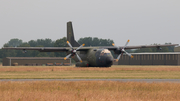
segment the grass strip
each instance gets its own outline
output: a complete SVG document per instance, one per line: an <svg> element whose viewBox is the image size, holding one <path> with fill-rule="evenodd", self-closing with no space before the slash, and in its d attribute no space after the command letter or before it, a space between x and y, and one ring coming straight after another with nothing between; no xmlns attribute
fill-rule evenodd
<svg viewBox="0 0 180 101"><path fill-rule="evenodd" d="M25 66L19 66L15 67L11 66L9 67L5 67L1 66L0 69L0 79L180 79L180 66L115 66L108 68L75 68L71 66L66 67L46 66L48 67L42 66L31 67Z"/></svg>

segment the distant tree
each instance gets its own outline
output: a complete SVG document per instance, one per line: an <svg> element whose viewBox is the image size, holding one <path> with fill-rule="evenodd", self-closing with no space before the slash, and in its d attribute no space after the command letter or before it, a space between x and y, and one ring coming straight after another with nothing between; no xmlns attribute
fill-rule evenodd
<svg viewBox="0 0 180 101"><path fill-rule="evenodd" d="M99 44L100 39L99 39L96 37L92 39L92 44L90 45L95 46L97 45L98 42Z"/></svg>
<svg viewBox="0 0 180 101"><path fill-rule="evenodd" d="M55 53L54 52L50 52L49 55L49 57L55 57Z"/></svg>
<svg viewBox="0 0 180 101"><path fill-rule="evenodd" d="M16 50L3 50L2 53L2 58L7 57L15 57L17 55Z"/></svg>
<svg viewBox="0 0 180 101"><path fill-rule="evenodd" d="M60 39L57 39L54 44L54 47L66 47L67 46L67 42L66 44L67 39L68 38L64 37Z"/></svg>
<svg viewBox="0 0 180 101"><path fill-rule="evenodd" d="M45 52L38 52L40 53L35 56L37 57L48 57L48 54Z"/></svg>
<svg viewBox="0 0 180 101"><path fill-rule="evenodd" d="M23 42L19 47L30 47L30 46L27 42Z"/></svg>
<svg viewBox="0 0 180 101"><path fill-rule="evenodd" d="M78 41L78 43L83 44L85 44L85 46L93 46L94 44L93 45L93 41L92 37L87 37L83 38L80 38Z"/></svg>
<svg viewBox="0 0 180 101"><path fill-rule="evenodd" d="M53 40L46 38L48 39L39 39L35 40L31 40L27 43L32 47L42 46L45 47L53 47L54 43L54 41L51 41Z"/></svg>
<svg viewBox="0 0 180 101"><path fill-rule="evenodd" d="M9 47L8 43L6 43L2 46L5 47Z"/></svg>
<svg viewBox="0 0 180 101"><path fill-rule="evenodd" d="M16 50L5 50L1 49L0 53L0 55L1 53L0 58L11 57L15 57L17 55ZM18 46L22 44L22 40L16 39L10 39L12 40L8 41L8 43L6 43L2 46L5 47L14 47Z"/></svg>
<svg viewBox="0 0 180 101"><path fill-rule="evenodd" d="M38 39L37 42L38 45L41 45L45 47L51 47L55 44L54 43L51 39Z"/></svg>
<svg viewBox="0 0 180 101"><path fill-rule="evenodd" d="M41 52L34 50L32 51L31 52L31 57L37 57L37 55ZM27 53L30 52L29 50Z"/></svg>
<svg viewBox="0 0 180 101"><path fill-rule="evenodd" d="M38 41L32 40L31 40L27 43L32 47L36 47L38 45L37 42Z"/></svg>
<svg viewBox="0 0 180 101"><path fill-rule="evenodd" d="M10 47L16 47L22 44L22 40L15 38L13 39L12 39L6 44Z"/></svg>
<svg viewBox="0 0 180 101"><path fill-rule="evenodd" d="M54 47L66 47L67 45L66 40L67 42L67 38L66 37L62 37L64 38L58 39L56 40L54 44ZM66 52L56 52L54 53L56 57L65 57L66 56Z"/></svg>
<svg viewBox="0 0 180 101"><path fill-rule="evenodd" d="M107 39L100 39L100 43L99 46L112 46L112 43L114 43L113 40Z"/></svg>

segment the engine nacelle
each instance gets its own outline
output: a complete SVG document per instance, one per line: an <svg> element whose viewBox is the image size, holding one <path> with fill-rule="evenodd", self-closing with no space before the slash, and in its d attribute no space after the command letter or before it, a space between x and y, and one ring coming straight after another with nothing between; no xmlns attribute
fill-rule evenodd
<svg viewBox="0 0 180 101"><path fill-rule="evenodd" d="M115 52L113 53L117 54L121 54L123 52L119 49L117 49L113 51Z"/></svg>

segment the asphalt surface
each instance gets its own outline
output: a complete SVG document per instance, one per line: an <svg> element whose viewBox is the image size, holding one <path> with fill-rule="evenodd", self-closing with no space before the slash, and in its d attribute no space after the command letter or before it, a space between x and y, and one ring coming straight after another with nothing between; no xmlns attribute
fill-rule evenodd
<svg viewBox="0 0 180 101"><path fill-rule="evenodd" d="M127 82L145 82L149 83L158 82L163 82L176 83L180 83L180 79L0 79L0 81L112 81Z"/></svg>

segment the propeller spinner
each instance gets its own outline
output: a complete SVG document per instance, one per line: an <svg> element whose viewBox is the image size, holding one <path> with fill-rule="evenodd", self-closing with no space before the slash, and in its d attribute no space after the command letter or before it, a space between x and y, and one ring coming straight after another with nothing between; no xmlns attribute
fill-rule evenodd
<svg viewBox="0 0 180 101"><path fill-rule="evenodd" d="M85 45L86 44L83 44L76 49L73 49L72 45L68 42L70 41L67 41L67 43L71 49L71 53L67 55L64 59L65 60L69 58L71 56L76 55L79 61L82 62L82 60L77 53L77 51Z"/></svg>
<svg viewBox="0 0 180 101"><path fill-rule="evenodd" d="M118 56L116 60L117 63L118 61L123 53L124 53L131 57L132 59L133 57L133 56L124 50L128 44L130 40L128 40L125 45L122 49L119 47L115 46L114 42L112 45L116 47L117 48L117 52L118 50L120 54Z"/></svg>

